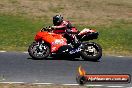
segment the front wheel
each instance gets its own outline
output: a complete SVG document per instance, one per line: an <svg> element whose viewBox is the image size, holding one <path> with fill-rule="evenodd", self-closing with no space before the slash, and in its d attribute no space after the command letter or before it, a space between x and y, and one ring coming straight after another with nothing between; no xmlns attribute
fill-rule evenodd
<svg viewBox="0 0 132 88"><path fill-rule="evenodd" d="M29 54L32 58L37 59L44 59L49 56L50 52L50 50L49 46L43 43L39 42L34 42L29 46L28 51Z"/></svg>
<svg viewBox="0 0 132 88"><path fill-rule="evenodd" d="M100 45L96 43L92 42L87 42L89 43L85 43L83 47L84 47L82 51L80 52L82 57L82 59L86 60L97 61L102 57L102 49Z"/></svg>

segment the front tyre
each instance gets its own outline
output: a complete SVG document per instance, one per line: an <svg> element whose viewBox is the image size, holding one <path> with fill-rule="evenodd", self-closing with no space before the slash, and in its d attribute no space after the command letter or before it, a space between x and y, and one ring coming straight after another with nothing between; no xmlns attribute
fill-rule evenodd
<svg viewBox="0 0 132 88"><path fill-rule="evenodd" d="M82 59L87 60L94 61L98 61L102 56L102 49L100 45L96 43L92 42L87 42L89 43L85 43L83 47L84 47L82 51L80 53L82 57Z"/></svg>
<svg viewBox="0 0 132 88"><path fill-rule="evenodd" d="M44 59L48 57L50 53L50 49L48 45L45 44L40 42L41 43L35 42L34 42L29 46L28 51L29 54L32 58L37 59Z"/></svg>

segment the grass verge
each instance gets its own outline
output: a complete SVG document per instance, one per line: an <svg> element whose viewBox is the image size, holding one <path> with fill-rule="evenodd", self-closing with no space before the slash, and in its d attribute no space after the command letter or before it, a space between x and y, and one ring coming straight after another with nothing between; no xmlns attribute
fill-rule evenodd
<svg viewBox="0 0 132 88"><path fill-rule="evenodd" d="M132 4L132 0L80 0L67 0L56 0L58 1L50 0L44 0L46 1L40 0L0 0L0 50L15 51L27 51L28 46L32 43L35 34L42 26L51 25L52 19L51 17L57 14L61 14L67 19L73 22L74 25L80 30L86 27L87 28L95 28L100 34L99 38L96 40L94 40L102 46L104 55L105 54L128 55L131 55L132 51Z"/></svg>
<svg viewBox="0 0 132 88"><path fill-rule="evenodd" d="M26 51L28 47L33 41L35 33L43 26L49 25L51 25L42 20L35 20L26 18L22 16L5 15L1 15L0 18L0 47L1 45L0 50L15 51ZM80 25L82 26L75 25L80 30L86 27L87 28L95 28L98 32L99 30L100 35L98 39L93 41L98 43L102 46L104 54L116 54L131 55L132 51L132 22L128 20L113 20L111 25L105 26L99 25L101 26L92 26Z"/></svg>
<svg viewBox="0 0 132 88"><path fill-rule="evenodd" d="M32 43L32 42L34 38L35 33L40 30L38 29L40 28L46 23L43 21L39 22L41 21L39 21L28 19L21 16L4 15L1 15L0 18L0 24L1 22L0 27L0 50L5 50L9 51L13 50L14 52L14 50L21 51L25 51L30 43Z"/></svg>

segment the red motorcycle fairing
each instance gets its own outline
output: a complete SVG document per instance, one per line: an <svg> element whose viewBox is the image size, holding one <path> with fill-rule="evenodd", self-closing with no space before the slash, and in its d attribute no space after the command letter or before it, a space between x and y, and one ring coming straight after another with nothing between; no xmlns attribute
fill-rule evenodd
<svg viewBox="0 0 132 88"><path fill-rule="evenodd" d="M62 46L67 45L67 41L61 34L57 34L45 31L41 32L38 32L35 37L35 41L37 42L41 40L46 42L50 44L51 46L51 53L53 53L57 51L58 51L58 49Z"/></svg>

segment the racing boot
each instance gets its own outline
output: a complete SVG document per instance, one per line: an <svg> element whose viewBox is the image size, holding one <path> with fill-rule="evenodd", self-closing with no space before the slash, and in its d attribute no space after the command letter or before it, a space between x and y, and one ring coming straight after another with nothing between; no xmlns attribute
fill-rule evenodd
<svg viewBox="0 0 132 88"><path fill-rule="evenodd" d="M78 37L74 36L73 40L72 44L73 43L74 48L78 48L81 44L81 42L76 38Z"/></svg>

